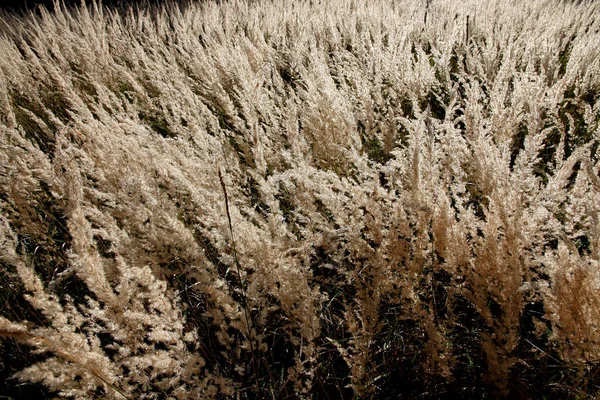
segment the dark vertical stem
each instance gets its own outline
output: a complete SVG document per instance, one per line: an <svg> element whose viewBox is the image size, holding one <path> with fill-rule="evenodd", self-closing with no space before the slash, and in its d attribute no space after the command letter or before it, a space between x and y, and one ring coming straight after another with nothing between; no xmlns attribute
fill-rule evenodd
<svg viewBox="0 0 600 400"><path fill-rule="evenodd" d="M258 394L260 394L260 387L258 377L258 368L254 349L253 340L251 336L251 325L248 310L247 301L247 297L244 284L246 283L242 279L241 272L241 268L237 254L232 226L232 222L230 213L228 195L226 187L220 168L218 170L218 175L222 189L223 189L225 199L226 211L232 244L233 253L239 281L242 294L242 298L245 321L248 333L248 338L252 355L252 361Z"/></svg>
<svg viewBox="0 0 600 400"><path fill-rule="evenodd" d="M466 37L465 42L468 46L469 38L469 15L467 15L466 22Z"/></svg>

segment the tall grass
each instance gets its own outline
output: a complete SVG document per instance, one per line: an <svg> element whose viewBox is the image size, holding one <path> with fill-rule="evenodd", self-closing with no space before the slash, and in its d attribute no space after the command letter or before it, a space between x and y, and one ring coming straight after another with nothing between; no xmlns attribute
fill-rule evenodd
<svg viewBox="0 0 600 400"><path fill-rule="evenodd" d="M443 397L594 398L600 390L600 153L600 7L597 2L468 0L233 1L111 9L95 3L70 9L57 4L53 13L41 9L19 18L5 14L0 23L0 371L3 394L15 397L24 381L68 398L439 398Z"/></svg>

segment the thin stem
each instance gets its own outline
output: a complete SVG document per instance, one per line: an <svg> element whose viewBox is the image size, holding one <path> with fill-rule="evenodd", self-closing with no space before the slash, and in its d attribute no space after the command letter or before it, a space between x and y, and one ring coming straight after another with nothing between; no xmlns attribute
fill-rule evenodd
<svg viewBox="0 0 600 400"><path fill-rule="evenodd" d="M258 379L258 370L255 352L251 335L251 326L247 306L247 298L244 282L242 279L241 270L241 266L238 258L233 231L229 205L228 195L225 183L220 168L218 170L219 180L224 194L227 218L231 237L234 260L236 267L241 290L244 314L246 326L248 333L248 338L252 355L252 361L254 372L257 388L260 391L260 387Z"/></svg>

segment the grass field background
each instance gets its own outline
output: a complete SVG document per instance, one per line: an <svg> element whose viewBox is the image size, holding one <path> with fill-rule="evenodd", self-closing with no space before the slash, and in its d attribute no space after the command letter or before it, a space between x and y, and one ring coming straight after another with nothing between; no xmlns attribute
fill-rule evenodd
<svg viewBox="0 0 600 400"><path fill-rule="evenodd" d="M600 389L600 153L600 4L592 1L499 1L239 0L110 8L96 3L70 8L57 4L53 13L40 8L20 16L4 13L0 24L0 395L16 399L60 396L77 399L300 398L328 399L345 398L596 398Z"/></svg>

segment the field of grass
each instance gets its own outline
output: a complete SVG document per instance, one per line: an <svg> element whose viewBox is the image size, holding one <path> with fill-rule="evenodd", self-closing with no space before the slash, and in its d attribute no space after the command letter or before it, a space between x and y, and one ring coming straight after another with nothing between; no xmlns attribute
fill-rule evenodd
<svg viewBox="0 0 600 400"><path fill-rule="evenodd" d="M600 22L600 3L593 1L537 0L417 0L225 0L114 9L95 3L69 8L57 4L53 13L40 8L22 16L3 13L0 20L0 398L219 399L422 399L457 398L592 399L600 394Z"/></svg>

